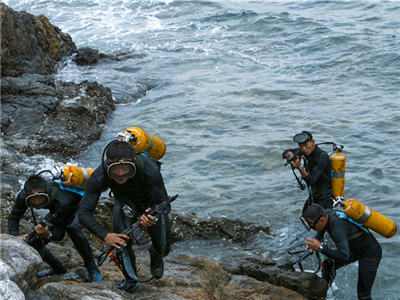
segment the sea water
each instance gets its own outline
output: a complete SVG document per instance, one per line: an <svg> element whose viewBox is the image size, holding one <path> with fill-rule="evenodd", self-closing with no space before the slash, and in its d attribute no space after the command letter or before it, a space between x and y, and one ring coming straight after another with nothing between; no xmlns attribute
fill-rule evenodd
<svg viewBox="0 0 400 300"><path fill-rule="evenodd" d="M277 238L276 250L283 257L288 247L301 246L307 234L298 218L308 193L299 189L291 171L281 156L282 150L295 146L292 140L293 135L303 130L312 131L316 142L334 142L344 146L343 153L346 157L345 198L355 198L400 224L399 210L400 154L399 130L400 126L400 1L192 1L56 0L3 1L16 11L24 10L35 15L44 14L52 24L71 36L78 48L90 47L119 59L105 59L94 66L76 66L70 57L63 62L57 75L58 80L78 82L85 80L94 81L111 88L117 107L103 128L102 138L73 161L86 167L94 168L99 164L103 147L120 132L131 126L139 127L163 139L168 151L163 159L162 171L169 194L181 194L172 207L177 211L195 213L201 217L226 217L270 226ZM400 299L399 233L389 239L374 233L383 248L383 256L373 290L374 299ZM334 286L328 291L328 299L356 299L357 263L338 271ZM199 242L183 249L194 255L211 256L217 260L230 254L227 245ZM244 250L268 257L267 236L259 234ZM332 154L332 147L323 145L323 149Z"/></svg>

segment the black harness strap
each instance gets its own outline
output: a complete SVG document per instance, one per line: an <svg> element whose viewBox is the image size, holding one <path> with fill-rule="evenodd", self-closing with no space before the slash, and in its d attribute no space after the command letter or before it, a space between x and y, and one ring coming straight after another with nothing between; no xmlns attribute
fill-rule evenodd
<svg viewBox="0 0 400 300"><path fill-rule="evenodd" d="M336 211L331 211L327 213L330 217L330 227L332 227L332 222L333 224L334 219L339 218L346 219L350 222L358 226L361 230L353 235L347 238L349 241L354 239L364 234L366 234L368 233L368 229L363 226L363 225L356 222L350 218L346 216L347 217L341 217L337 215Z"/></svg>

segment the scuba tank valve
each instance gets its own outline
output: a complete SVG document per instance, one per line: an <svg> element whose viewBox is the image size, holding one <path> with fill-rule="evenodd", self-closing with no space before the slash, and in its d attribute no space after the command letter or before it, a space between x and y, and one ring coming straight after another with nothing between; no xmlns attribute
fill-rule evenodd
<svg viewBox="0 0 400 300"><path fill-rule="evenodd" d="M166 151L166 146L162 139L153 135L148 133L140 128L136 127L129 127L122 133L120 133L116 136L123 141L129 142L137 153L140 153L152 158L155 160L159 160L165 155Z"/></svg>

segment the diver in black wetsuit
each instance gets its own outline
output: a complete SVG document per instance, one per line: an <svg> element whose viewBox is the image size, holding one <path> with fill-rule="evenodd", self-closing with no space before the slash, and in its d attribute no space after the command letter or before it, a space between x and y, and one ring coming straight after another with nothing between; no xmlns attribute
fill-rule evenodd
<svg viewBox="0 0 400 300"><path fill-rule="evenodd" d="M313 204L307 208L303 216L308 230L313 229L323 234L327 231L335 244L336 249L333 249L323 243L319 240L314 238L306 238L306 248L318 251L331 259L331 263L327 266L323 266L323 278L331 283L333 279L331 275L339 268L357 260L359 265L357 291L358 299L366 300L371 299L371 292L382 255L382 250L380 245L373 235L365 228L350 221L341 211L330 209L326 210L318 204Z"/></svg>
<svg viewBox="0 0 400 300"><path fill-rule="evenodd" d="M299 148L289 149L284 150L282 154L283 158L289 159L294 155L298 157L290 161L293 167L298 169L303 179L307 184L309 192L309 196L303 207L303 213L308 206L313 203L317 203L326 208L332 208L333 203L332 180L332 164L329 155L318 147L315 142L311 133L307 131L302 131L302 132L294 136L293 141L299 145ZM302 164L300 157L302 155L304 162L304 167Z"/></svg>
<svg viewBox="0 0 400 300"><path fill-rule="evenodd" d="M51 269L42 271L37 274L38 277L44 277L66 273L67 269L56 256L55 257L49 249L45 247L50 241L62 241L66 232L73 242L75 247L83 259L89 274L89 281L102 281L102 275L95 263L89 243L76 216L82 195L59 188L56 183L48 182L42 177L38 175L32 175L26 181L23 189L18 193L15 205L13 207L8 219L8 230L11 235L16 236L20 236L19 229L19 222L22 217L28 208L47 209L51 212L45 216L43 220L49 220L53 214L57 214L57 216L50 226L43 226L40 224L35 224L36 235L34 239L30 240L26 239L27 235L22 235L26 242L36 249L42 255L43 261L50 265Z"/></svg>
<svg viewBox="0 0 400 300"><path fill-rule="evenodd" d="M171 238L169 214L170 206L158 216L146 215L142 214L149 211L157 205L168 200L168 196L159 167L148 157L136 154L129 142L115 141L110 143L106 149L106 162L98 167L91 175L78 213L80 221L94 234L103 240L109 245L117 248L117 259L119 259L125 279L116 287L124 291L131 292L137 287L137 278L135 264L135 255L132 249L133 240L126 235L120 233L136 221L138 216L141 216L141 224L147 228L152 241L149 246L150 258L150 270L154 278L159 280L163 275L163 257L169 255ZM101 194L106 188L110 188L115 198L113 216L113 234L99 224L93 215Z"/></svg>

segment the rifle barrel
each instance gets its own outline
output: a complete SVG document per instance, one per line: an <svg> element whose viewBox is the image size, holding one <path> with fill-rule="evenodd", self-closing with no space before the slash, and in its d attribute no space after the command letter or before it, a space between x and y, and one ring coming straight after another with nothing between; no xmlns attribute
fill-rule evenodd
<svg viewBox="0 0 400 300"><path fill-rule="evenodd" d="M168 199L168 200L163 202L158 205L152 210L150 212L143 214L146 215L150 215L155 214L153 215L160 213L163 208L167 205L174 201L179 195L180 194L176 194ZM99 255L97 259L98 266L101 266L104 262L110 253L114 250L115 246L109 246L106 250ZM140 217L138 217L138 220L122 232L122 233L127 235L130 236L135 229L139 226L141 222Z"/></svg>
<svg viewBox="0 0 400 300"><path fill-rule="evenodd" d="M303 248L301 249L290 251L288 251L288 254L292 254L290 255L302 253L306 251L308 251Z"/></svg>

